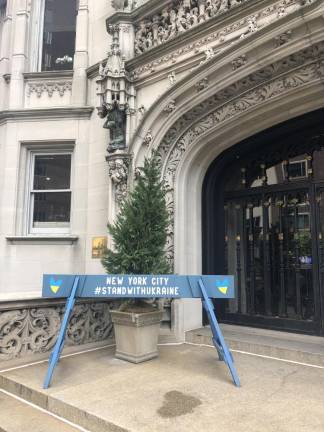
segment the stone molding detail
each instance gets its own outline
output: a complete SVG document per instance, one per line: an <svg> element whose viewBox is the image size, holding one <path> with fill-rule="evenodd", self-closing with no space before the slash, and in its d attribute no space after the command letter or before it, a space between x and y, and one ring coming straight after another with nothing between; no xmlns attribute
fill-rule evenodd
<svg viewBox="0 0 324 432"><path fill-rule="evenodd" d="M176 84L177 80L176 75L174 71L173 71L168 74L169 85L170 87Z"/></svg>
<svg viewBox="0 0 324 432"><path fill-rule="evenodd" d="M32 354L49 352L55 344L65 309L64 304L47 307L32 305L28 304L17 309L4 311L0 312L0 360L9 360ZM110 309L111 303L84 303L80 302L74 306L70 319L66 335L66 345L78 345L93 342L103 341L113 336L113 329L110 314Z"/></svg>
<svg viewBox="0 0 324 432"><path fill-rule="evenodd" d="M292 31L290 30L287 31L281 34L275 38L276 46L279 47L285 44L291 39L292 35Z"/></svg>
<svg viewBox="0 0 324 432"><path fill-rule="evenodd" d="M197 90L197 92L203 91L204 90L208 87L209 83L209 81L207 77L204 78L198 82L195 86Z"/></svg>
<svg viewBox="0 0 324 432"><path fill-rule="evenodd" d="M205 58L200 62L200 65L207 63L210 60L215 56L215 53L213 48L207 47L204 51Z"/></svg>
<svg viewBox="0 0 324 432"><path fill-rule="evenodd" d="M152 130L150 129L149 129L146 134L144 138L143 139L143 144L148 147L153 140Z"/></svg>
<svg viewBox="0 0 324 432"><path fill-rule="evenodd" d="M120 206L126 197L128 190L128 181L130 160L130 156L125 153L117 153L107 156L106 158L108 165L108 173L111 179L115 193L115 199L116 203Z"/></svg>
<svg viewBox="0 0 324 432"><path fill-rule="evenodd" d="M232 65L234 71L235 70L243 66L247 63L247 59L246 55L242 55L232 61Z"/></svg>
<svg viewBox="0 0 324 432"><path fill-rule="evenodd" d="M166 199L171 222L168 231L167 251L169 260L172 264L174 257L174 245L173 241L174 231L174 186L176 170L186 150L202 135L216 126L274 98L281 97L292 90L314 81L324 79L324 41L318 44L293 54L281 60L253 73L219 92L192 109L176 121L166 134L159 145L158 150L165 167L164 176L168 191Z"/></svg>
<svg viewBox="0 0 324 432"><path fill-rule="evenodd" d="M67 91L72 92L72 81L63 81L65 82L59 81L44 81L40 82L27 82L27 97L30 97L32 93L36 93L37 97L40 98L43 93L47 93L48 96L51 97L53 96L54 92L57 92L62 98Z"/></svg>
<svg viewBox="0 0 324 432"><path fill-rule="evenodd" d="M169 101L163 109L163 111L169 114L173 112L176 108L176 103L174 99L173 99Z"/></svg>
<svg viewBox="0 0 324 432"><path fill-rule="evenodd" d="M135 53L138 55L164 43L182 33L217 16L222 14L227 11L248 1L249 0L221 0L217 1L203 0L180 0L165 8L160 12L147 19L141 20L135 30Z"/></svg>
<svg viewBox="0 0 324 432"><path fill-rule="evenodd" d="M282 0L257 11L253 15L242 18L217 31L211 32L207 35L180 48L165 55L161 55L154 60L136 67L130 71L130 75L134 80L149 73L153 72L158 68L160 69L165 66L169 67L177 62L179 58L193 52L197 53L201 50L205 50L209 48L214 50L219 48L225 42L235 43L246 37L248 37L260 29L265 27L283 17L309 5L321 1L319 0L308 0L308 3L301 3L301 0Z"/></svg>

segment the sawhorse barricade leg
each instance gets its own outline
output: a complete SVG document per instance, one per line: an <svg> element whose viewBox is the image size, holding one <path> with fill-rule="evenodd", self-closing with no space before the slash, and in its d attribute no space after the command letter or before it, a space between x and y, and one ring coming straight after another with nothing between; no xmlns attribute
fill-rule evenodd
<svg viewBox="0 0 324 432"><path fill-rule="evenodd" d="M207 313L209 320L213 336L213 342L218 353L219 359L225 362L229 368L234 384L238 387L240 387L240 381L236 369L234 365L234 361L231 353L226 344L224 339L219 325L215 315L214 306L211 300L208 296L204 285L202 279L199 280L199 285L202 293L203 305Z"/></svg>
<svg viewBox="0 0 324 432"><path fill-rule="evenodd" d="M76 276L73 285L71 293L66 304L66 308L57 340L49 358L49 364L47 373L44 381L43 388L47 389L50 385L54 369L59 359L64 346L66 331L70 316L75 302L75 298L78 286L79 280L79 276Z"/></svg>

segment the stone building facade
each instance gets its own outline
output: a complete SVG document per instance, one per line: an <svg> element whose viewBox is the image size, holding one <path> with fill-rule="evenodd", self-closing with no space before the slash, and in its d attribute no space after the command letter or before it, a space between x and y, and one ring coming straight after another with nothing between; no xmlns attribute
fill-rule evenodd
<svg viewBox="0 0 324 432"><path fill-rule="evenodd" d="M45 317L42 329L43 349L50 325L40 299L42 273L102 273L101 261L93 257L92 238L107 236L106 224L117 216L120 204L136 180L137 169L154 148L161 156L164 178L169 189L167 200L170 218L167 252L175 272L180 274L235 273L237 282L237 300L219 308L223 321L322 334L324 303L322 289L322 262L321 171L320 166L324 117L324 0L180 0L176 1L96 0L0 0L0 296L5 313L0 314L0 353L20 344L21 336L9 347L9 334L17 333L17 319L26 308ZM185 331L202 324L201 302L197 300L177 300L166 306L166 321L178 339L183 339ZM99 333L104 334L109 321L107 317ZM30 337L36 330L28 330L24 337ZM27 327L25 317L18 326ZM84 306L90 314L93 306Z"/></svg>

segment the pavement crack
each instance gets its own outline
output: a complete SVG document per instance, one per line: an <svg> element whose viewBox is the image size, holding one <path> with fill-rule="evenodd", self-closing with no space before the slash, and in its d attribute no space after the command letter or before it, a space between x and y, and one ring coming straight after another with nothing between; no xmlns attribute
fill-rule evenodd
<svg viewBox="0 0 324 432"><path fill-rule="evenodd" d="M297 373L297 370L294 370L294 371L286 373L286 374L282 376L280 382L278 386L267 398L267 400L271 399L273 396L280 392L281 392L282 388L285 386L287 382L290 377Z"/></svg>

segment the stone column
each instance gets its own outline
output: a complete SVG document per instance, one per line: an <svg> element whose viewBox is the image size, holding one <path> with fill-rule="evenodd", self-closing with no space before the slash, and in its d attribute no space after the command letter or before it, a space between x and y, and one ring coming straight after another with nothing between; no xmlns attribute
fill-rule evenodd
<svg viewBox="0 0 324 432"><path fill-rule="evenodd" d="M8 0L6 9L5 14L3 20L3 24L1 41L0 50L0 94L4 96L0 100L0 110L7 108L6 104L8 98L5 97L8 86L9 88L8 82L9 78L8 76L6 81L1 77L8 75L10 72L10 56L12 23L12 0Z"/></svg>
<svg viewBox="0 0 324 432"><path fill-rule="evenodd" d="M119 21L120 32L119 33L119 40L120 48L122 53L125 57L126 60L131 60L134 56L134 48L135 38L134 29L133 25L129 22L125 20L126 21Z"/></svg>
<svg viewBox="0 0 324 432"><path fill-rule="evenodd" d="M24 78L23 73L25 72L27 43L28 37L28 19L27 0L19 0L15 3L17 4L16 15L14 30L14 38L12 54L11 74L10 89L9 108L12 109L22 108L24 103Z"/></svg>
<svg viewBox="0 0 324 432"><path fill-rule="evenodd" d="M74 69L72 89L72 105L82 106L87 104L87 77L86 70L88 66L88 20L89 22L88 13L88 0L80 0L76 28L76 40L74 60Z"/></svg>

